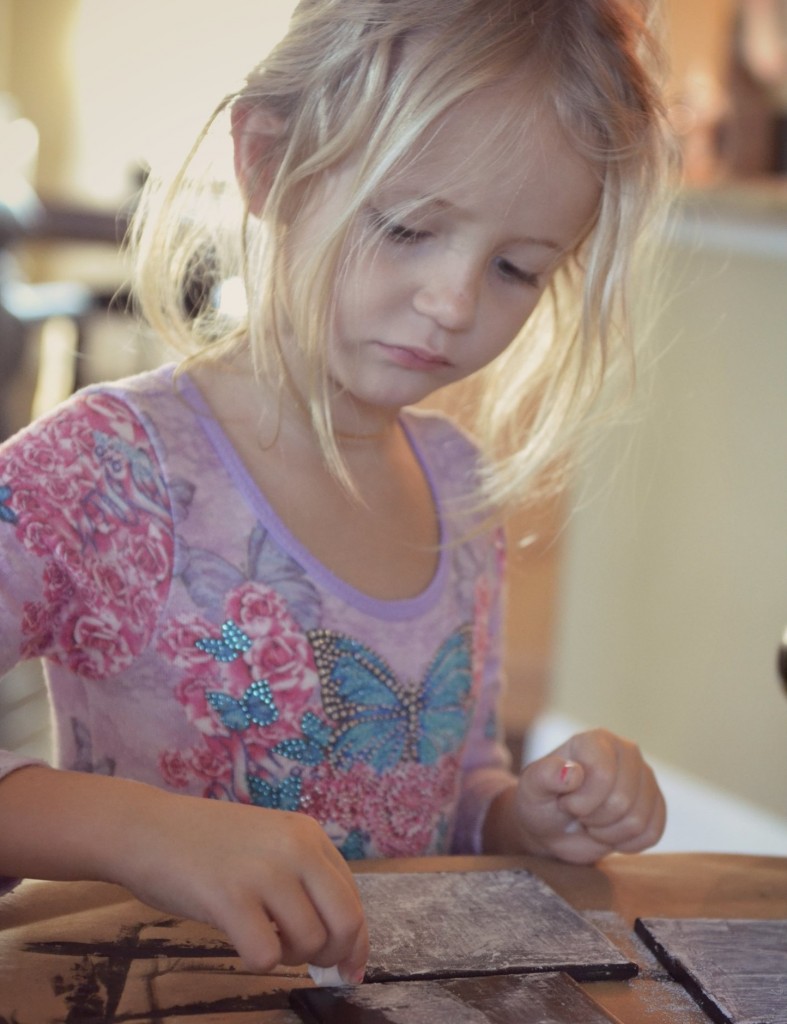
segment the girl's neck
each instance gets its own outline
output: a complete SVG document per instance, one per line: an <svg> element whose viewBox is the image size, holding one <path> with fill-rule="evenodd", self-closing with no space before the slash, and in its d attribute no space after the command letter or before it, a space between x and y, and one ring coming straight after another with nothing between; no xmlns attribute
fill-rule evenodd
<svg viewBox="0 0 787 1024"><path fill-rule="evenodd" d="M242 429L244 425L257 436L265 449L278 446L302 452L307 449L322 453L308 405L293 374L287 369L281 387L259 380L247 351L228 360L199 364L192 374L219 418L230 421ZM332 399L330 410L334 435L340 454L349 461L384 450L398 430L399 409L378 407L357 402L351 395L337 391Z"/></svg>
<svg viewBox="0 0 787 1024"><path fill-rule="evenodd" d="M355 410L340 406L338 444L357 493L351 495L329 470L305 405L285 389L261 388L250 371L237 363L230 365L204 362L193 368L191 375L254 482L291 533L329 570L362 593L384 600L410 598L422 593L437 572L440 529L431 489L398 418L398 410L378 417L360 415Z"/></svg>

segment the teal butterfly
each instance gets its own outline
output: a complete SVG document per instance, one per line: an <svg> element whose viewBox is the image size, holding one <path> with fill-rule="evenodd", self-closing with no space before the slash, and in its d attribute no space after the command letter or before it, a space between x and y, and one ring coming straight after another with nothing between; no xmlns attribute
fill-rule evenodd
<svg viewBox="0 0 787 1024"><path fill-rule="evenodd" d="M316 766L326 759L326 749L332 734L332 727L323 722L312 712L306 711L301 720L302 738L285 739L274 746L272 752L311 766Z"/></svg>
<svg viewBox="0 0 787 1024"><path fill-rule="evenodd" d="M364 859L367 855L366 841L368 837L358 829L353 829L347 836L344 842L339 847L339 851L347 861Z"/></svg>
<svg viewBox="0 0 787 1024"><path fill-rule="evenodd" d="M292 811L297 811L300 805L301 781L299 776L293 775L286 778L279 784L271 783L258 776L250 774L246 778L252 802L255 806Z"/></svg>
<svg viewBox="0 0 787 1024"><path fill-rule="evenodd" d="M231 619L224 622L221 628L221 636L217 638L212 637L200 638L195 641L195 647L213 656L216 661L227 663L232 662L243 653L249 650L252 645L252 639Z"/></svg>
<svg viewBox="0 0 787 1024"><path fill-rule="evenodd" d="M428 668L420 687L412 687L399 681L385 661L371 649L347 636L326 630L310 631L308 635L321 681L324 710L334 725L329 757L344 771L358 761L370 764L378 774L389 770L402 761L414 761L429 765L460 747L469 723L468 701L472 685L471 627L462 627L450 635L440 647Z"/></svg>
<svg viewBox="0 0 787 1024"><path fill-rule="evenodd" d="M224 726L234 731L241 731L253 725L266 726L278 719L278 711L275 705L271 689L267 680L257 680L250 685L242 697L238 699L219 691L207 691L205 696L208 703L218 714Z"/></svg>
<svg viewBox="0 0 787 1024"><path fill-rule="evenodd" d="M7 504L10 500L12 496L12 491L10 487L3 484L0 488L0 520L6 523L13 525L18 524L18 517L14 510Z"/></svg>

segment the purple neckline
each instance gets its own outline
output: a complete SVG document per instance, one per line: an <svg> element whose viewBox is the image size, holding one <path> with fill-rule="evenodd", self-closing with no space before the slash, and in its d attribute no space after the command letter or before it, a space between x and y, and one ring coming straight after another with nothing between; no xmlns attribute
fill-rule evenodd
<svg viewBox="0 0 787 1024"><path fill-rule="evenodd" d="M333 594L362 612L390 621L402 621L422 615L433 606L442 590L448 568L445 547L440 547L437 569L431 581L421 593L411 598L385 600L372 597L342 580L313 555L292 533L273 508L255 482L194 381L186 372L179 375L178 383L202 429L228 472L253 512L259 517L275 541L306 570L310 576ZM400 421L409 443L423 470L435 504L439 522L444 521L432 474L406 419L402 414Z"/></svg>

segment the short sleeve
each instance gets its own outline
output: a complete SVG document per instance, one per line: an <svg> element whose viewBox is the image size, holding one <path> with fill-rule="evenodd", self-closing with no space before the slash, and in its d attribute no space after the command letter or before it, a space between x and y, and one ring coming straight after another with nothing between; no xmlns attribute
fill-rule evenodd
<svg viewBox="0 0 787 1024"><path fill-rule="evenodd" d="M0 446L0 676L24 658L43 657L66 667L71 673L91 679L105 679L125 669L149 642L172 575L174 532L169 497L156 447L144 423L124 401L109 393L88 390Z"/></svg>

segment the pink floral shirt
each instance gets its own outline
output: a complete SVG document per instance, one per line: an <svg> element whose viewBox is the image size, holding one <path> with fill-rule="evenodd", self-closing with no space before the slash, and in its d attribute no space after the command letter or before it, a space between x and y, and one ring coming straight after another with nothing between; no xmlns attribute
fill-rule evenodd
<svg viewBox="0 0 787 1024"><path fill-rule="evenodd" d="M457 509L473 482L477 454L464 436L443 417L408 410L401 420L436 497L444 544L432 583L413 599L386 601L364 595L333 575L294 538L259 491L188 377L168 367L115 384L89 388L0 447L0 675L24 658L43 657L55 724L57 766L138 779L176 792L306 812L317 819L347 858L476 851L488 801L511 780L497 721L500 680L502 547L499 534L469 532ZM0 777L30 762L0 751Z"/></svg>

